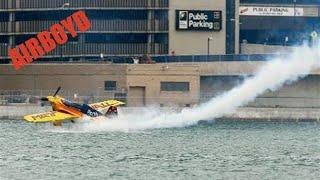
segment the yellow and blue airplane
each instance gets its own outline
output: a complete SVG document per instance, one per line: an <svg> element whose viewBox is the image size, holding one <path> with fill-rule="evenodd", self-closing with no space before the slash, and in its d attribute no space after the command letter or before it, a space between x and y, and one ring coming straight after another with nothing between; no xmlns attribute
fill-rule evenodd
<svg viewBox="0 0 320 180"><path fill-rule="evenodd" d="M115 100L108 100L101 102L90 104L80 104L72 102L58 96L57 95L61 88L60 86L56 91L53 96L49 96L41 98L42 101L47 101L51 103L53 111L43 113L27 115L23 117L27 121L37 123L52 122L54 126L62 126L62 121L71 120L72 123L74 120L80 118L85 115L92 117L96 117L104 115L101 111L106 110L105 116L112 115L117 115L117 107L124 104L123 102Z"/></svg>

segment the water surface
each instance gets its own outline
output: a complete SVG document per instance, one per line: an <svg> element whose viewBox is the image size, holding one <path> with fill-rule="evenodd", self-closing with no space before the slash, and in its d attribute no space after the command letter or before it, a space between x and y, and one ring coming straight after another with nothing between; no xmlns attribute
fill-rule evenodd
<svg viewBox="0 0 320 180"><path fill-rule="evenodd" d="M78 132L72 131L68 132L68 127L63 131L56 130L49 124L37 125L20 121L13 121L5 120L0 122L0 179L21 179L25 180L32 179L318 179L320 175L320 123L306 122L284 122L280 123L270 122L217 122L210 124L204 124L183 128L159 129L128 132Z"/></svg>

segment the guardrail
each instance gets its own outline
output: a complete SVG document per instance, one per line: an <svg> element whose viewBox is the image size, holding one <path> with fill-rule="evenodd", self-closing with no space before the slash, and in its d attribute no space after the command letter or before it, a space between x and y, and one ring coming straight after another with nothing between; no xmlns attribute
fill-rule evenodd
<svg viewBox="0 0 320 180"><path fill-rule="evenodd" d="M0 105L15 104L39 104L41 103L40 98L43 97L49 96L54 94L55 90L44 90L37 89L33 90L0 90ZM86 103L90 103L107 100L108 99L115 99L120 100L126 102L127 100L127 92L125 91L106 91L102 92L98 91L84 92L78 93L75 89L74 91L68 90L64 90L62 89L59 93L59 95L67 99L69 99L76 102Z"/></svg>
<svg viewBox="0 0 320 180"><path fill-rule="evenodd" d="M95 7L99 8L120 7L126 7L130 8L139 7L154 7L159 8L166 7L170 6L168 0L155 0L151 1L145 0L94 0L68 0L68 8L80 8L87 7L85 8ZM0 1L0 9L16 8L20 8L24 9L29 8L59 8L64 4L67 2L64 0L35 0L29 1L31 0L14 1L12 2L12 6L11 8L7 0L4 0Z"/></svg>
<svg viewBox="0 0 320 180"><path fill-rule="evenodd" d="M195 55L175 56L152 56L152 59L158 63L170 63L189 62L207 62L226 61L264 61L269 60L278 56L282 56L285 54L280 55L276 54L231 54L229 55Z"/></svg>
<svg viewBox="0 0 320 180"><path fill-rule="evenodd" d="M155 19L150 27L148 27L148 20L116 20L118 19L110 20L101 20L93 19L91 22L91 28L87 32L111 32L116 31L114 32L121 31L137 31L137 32L141 31L145 32L146 31L168 31L168 22L163 19ZM18 21L13 23L9 22L0 22L0 33L14 33L19 34L32 33L36 33L50 28L50 26L54 24L60 22L53 20L40 20L36 21ZM14 25L13 29L9 31L8 28L12 24Z"/></svg>
<svg viewBox="0 0 320 180"><path fill-rule="evenodd" d="M178 56L158 55L150 56L152 60L154 60L149 63L204 63L224 61L265 61L270 60L276 57L288 56L285 54L280 55L276 54L243 54L241 55L208 55L210 56L204 55L194 55ZM66 59L61 59L58 55L55 61L48 59L43 58L32 63L103 63L124 64L136 64L134 59L144 59L137 55L133 55L135 54L123 56L110 56L106 55L103 59L98 57L101 56L97 54L89 59L81 60L74 59L70 61ZM138 63L143 63L139 60ZM161 48L160 51L164 51Z"/></svg>
<svg viewBox="0 0 320 180"><path fill-rule="evenodd" d="M81 54L81 47L79 50L79 44L72 45L68 44L67 47L63 47L62 54L64 58L61 60L61 50L59 49L54 52L51 52L48 56L38 60L32 63L84 63L103 63L126 64L135 64L134 59L140 58L139 54L134 54L138 52L138 49L133 49L132 54L122 55L117 56L104 54L104 58L100 58L100 53L97 52L100 50L112 50L103 45L99 46L97 44L96 48L91 48L94 46L90 46L90 49L95 50L91 52L89 49L86 51L92 53L88 57L91 59L84 59L80 60L76 58L72 60L65 58L71 55L74 57L82 57L85 55ZM270 60L277 57L285 57L289 54L231 54L229 55L188 55L180 56L160 55L156 55L150 56L154 63L203 63L225 61L265 61ZM2 64L9 63L10 61L1 60ZM165 50L161 47L156 51L162 52ZM72 47L73 45L75 49L67 49ZM52 57L56 57L56 59L52 61ZM51 56L51 59L47 59L47 58Z"/></svg>
<svg viewBox="0 0 320 180"><path fill-rule="evenodd" d="M0 58L1 56L4 57L8 56L8 44L6 43L0 43Z"/></svg>

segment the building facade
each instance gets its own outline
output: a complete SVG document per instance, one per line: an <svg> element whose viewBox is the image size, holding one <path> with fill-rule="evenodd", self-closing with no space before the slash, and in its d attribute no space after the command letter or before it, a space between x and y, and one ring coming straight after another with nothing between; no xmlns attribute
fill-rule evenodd
<svg viewBox="0 0 320 180"><path fill-rule="evenodd" d="M279 51L279 46L291 46L300 45L304 43L312 44L312 32L315 36L320 33L320 0L241 0L239 9L240 17L240 42L246 44L261 44L272 47L263 52L260 46L256 48L251 46L248 48L243 53L255 51L258 53L270 53Z"/></svg>
<svg viewBox="0 0 320 180"><path fill-rule="evenodd" d="M52 24L56 23L78 10L85 10L92 24L90 30L75 38L70 38L67 44L60 46L38 61L55 61L106 60L116 56L133 57L147 55L179 55L236 54L240 53L247 54L255 53L259 54L276 52L282 49L286 52L285 46L299 45L303 43L312 43L311 34L315 32L319 35L320 23L320 0L314 0L208 0L137 0L133 1L121 0L4 0L0 2L0 63L9 63L8 49L13 48L39 32L48 29ZM184 29L179 28L176 24L181 23L178 12L185 12L189 15L199 15L200 19L195 16L195 25L212 23L210 19L204 20L201 15L207 15L213 12L220 12L219 17L212 20L215 29L208 29L201 27L195 27Z"/></svg>
<svg viewBox="0 0 320 180"><path fill-rule="evenodd" d="M52 25L67 17L77 10L84 10L91 22L91 28L87 31L76 38L69 38L67 44L60 46L40 60L54 61L61 60L71 60L75 61L83 59L95 59L110 56L138 56L146 54L155 55L168 54L168 0L137 0L133 1L121 0L43 0L0 0L0 59L7 59L8 49L16 46L28 39L35 36L39 32L46 30Z"/></svg>
<svg viewBox="0 0 320 180"><path fill-rule="evenodd" d="M7 104L17 103L21 105L26 104L39 103L39 97L41 97L53 94L58 86L63 87L59 95L71 100L81 102L95 102L107 99L117 99L126 102L127 106L132 107L152 106L157 107L185 107L197 105L223 94L227 91L243 83L245 78L244 74L251 75L260 67L265 63L258 61L251 62L247 61L237 62L220 62L189 64L111 64L102 64L98 66L94 63L88 64L32 64L27 66L18 72L13 69L9 68L12 65L1 65L0 70L1 74L0 79L0 103ZM320 69L317 69L307 76L294 83L286 84L275 92L269 91L261 95L248 105L251 107L308 107L313 108L315 107L320 108Z"/></svg>
<svg viewBox="0 0 320 180"><path fill-rule="evenodd" d="M58 46L55 50L36 61L70 61L107 59L116 56L132 57L146 55L195 55L218 54L231 54L238 53L239 45L238 35L239 27L237 23L238 19L238 12L239 0L230 1L224 0L192 0L188 1L178 0L135 0L133 1L123 0L15 0L2 0L0 3L0 58L2 63L9 63L8 49L15 47L31 37L35 37L36 33L46 30L52 25L67 17L77 10L84 10L91 22L91 28L74 39L70 37L67 43L62 46ZM192 29L179 30L176 25L179 20L177 13L178 10L185 11L190 15L193 11L195 25L199 26ZM201 27L209 24L215 28L205 28ZM209 19L205 18L209 15ZM209 20L212 16L213 20Z"/></svg>

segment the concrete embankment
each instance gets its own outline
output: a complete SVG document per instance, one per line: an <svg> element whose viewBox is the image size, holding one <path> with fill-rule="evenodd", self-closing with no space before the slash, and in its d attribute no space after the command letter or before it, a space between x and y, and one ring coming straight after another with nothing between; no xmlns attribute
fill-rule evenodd
<svg viewBox="0 0 320 180"><path fill-rule="evenodd" d="M267 121L320 121L320 108L255 108L243 107L238 109L236 112L232 114L218 119L221 120L244 120ZM29 114L44 112L50 111L51 107L47 106L43 107L39 106L32 106L28 105L24 106L14 106L0 106L0 119L5 120L10 119L17 120L21 120L24 115ZM135 113L139 114L144 112L143 108L137 108L123 107L119 110L121 114L122 113L137 112ZM178 109L168 108L162 108L161 110L165 112L172 111L178 111Z"/></svg>

